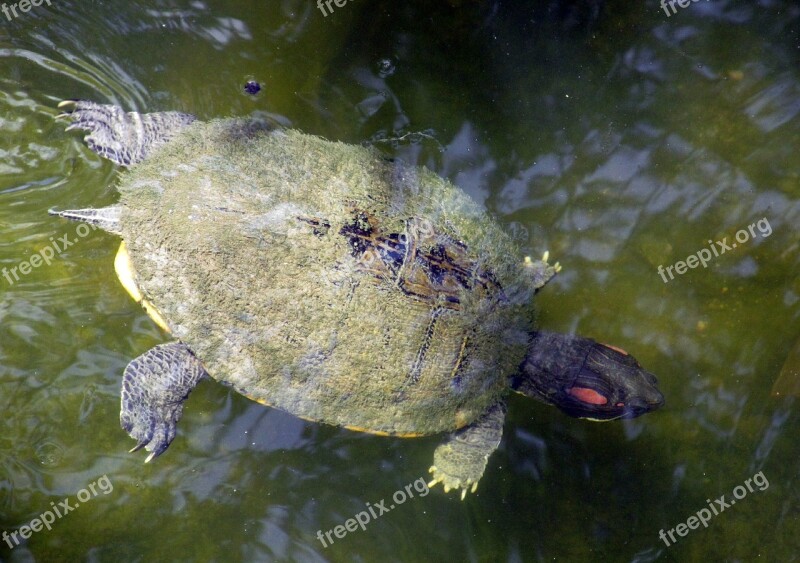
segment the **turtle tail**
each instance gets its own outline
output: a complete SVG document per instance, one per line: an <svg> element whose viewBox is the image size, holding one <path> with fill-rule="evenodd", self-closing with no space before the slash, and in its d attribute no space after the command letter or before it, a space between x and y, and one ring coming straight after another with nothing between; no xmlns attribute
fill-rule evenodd
<svg viewBox="0 0 800 563"><path fill-rule="evenodd" d="M52 209L48 210L49 214L72 220L80 221L94 225L111 234L122 235L120 220L121 210L121 206L112 206L98 209L92 208L73 210L65 210L59 211Z"/></svg>

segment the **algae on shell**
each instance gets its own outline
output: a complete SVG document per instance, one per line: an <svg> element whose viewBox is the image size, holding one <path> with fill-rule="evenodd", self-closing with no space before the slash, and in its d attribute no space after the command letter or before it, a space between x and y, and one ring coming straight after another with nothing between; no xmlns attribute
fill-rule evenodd
<svg viewBox="0 0 800 563"><path fill-rule="evenodd" d="M305 418L378 432L427 434L451 430L476 420L508 390L508 377L518 369L526 351L533 318L533 288L522 266L522 255L510 239L469 196L432 172L386 159L372 149L333 142L294 131L271 130L266 125L246 120L196 122L123 175L120 187L123 231L141 290L166 318L174 335L192 349L215 379L228 383L247 396ZM408 288L423 273L416 257L425 252L464 264L471 278L459 285L446 278L447 290L416 294ZM373 227L401 242L394 249L406 252L400 274L366 264L391 250L373 248L370 258L356 236L346 234Z"/></svg>

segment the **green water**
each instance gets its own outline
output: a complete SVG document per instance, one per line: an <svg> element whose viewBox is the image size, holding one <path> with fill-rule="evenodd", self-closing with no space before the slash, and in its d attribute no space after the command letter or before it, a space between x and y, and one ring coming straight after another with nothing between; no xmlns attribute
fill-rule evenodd
<svg viewBox="0 0 800 563"><path fill-rule="evenodd" d="M654 1L565 2L350 1L325 18L311 0L208 2L73 2L53 0L9 20L0 13L0 268L12 269L66 235L75 243L17 280L0 278L0 531L13 532L63 501L87 500L11 550L0 540L2 561L800 561L800 416L793 397L774 398L770 391L800 334L800 253L798 187L800 172L800 8L789 0L697 2L668 17ZM128 361L166 339L116 281L112 263L118 240L97 230L80 237L75 225L47 216L47 209L111 204L118 169L94 155L54 117L58 100L77 97L117 103L131 109L188 111L201 117L261 115L327 138L356 143L372 141L390 154L431 168L472 194L511 231L527 254L548 250L565 268L537 297L543 328L583 334L626 348L658 376L668 403L661 411L632 421L599 424L577 420L521 397L512 397L502 445L492 457L477 493L463 502L438 488L410 499L325 548L316 537L426 475L438 437L409 440L376 437L310 423L251 402L220 385L204 382L188 400L175 442L159 460L145 466L118 422L120 376ZM659 537L699 512L761 471L770 486L753 491L668 547ZM735 234L764 217L771 228L708 262L664 282L657 272ZM251 77L264 87L254 98L240 88Z"/></svg>

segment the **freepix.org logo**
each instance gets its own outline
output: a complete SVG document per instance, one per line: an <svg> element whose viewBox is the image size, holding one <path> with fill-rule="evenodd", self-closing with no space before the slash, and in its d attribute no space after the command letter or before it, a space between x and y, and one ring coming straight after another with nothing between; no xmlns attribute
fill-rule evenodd
<svg viewBox="0 0 800 563"><path fill-rule="evenodd" d="M700 1L698 0L661 0L661 7L669 17L673 14L677 14L677 10L675 7L675 3L681 8L686 8L692 3Z"/></svg>
<svg viewBox="0 0 800 563"><path fill-rule="evenodd" d="M744 244L756 238L756 226L762 239L768 237L772 234L772 228L767 218L765 217L751 224L745 229L741 229L735 233L735 242L728 243L728 238L724 236L721 241L708 240L709 246L690 255L683 261L679 261L664 268L662 264L658 266L657 271L664 283L674 279L673 270L680 276L701 264L705 269L709 262L727 252L736 249L738 245Z"/></svg>
<svg viewBox="0 0 800 563"><path fill-rule="evenodd" d="M62 518L80 506L96 497L101 493L107 495L111 493L114 487L107 475L104 475L76 493L77 500L71 502L71 498L65 498L58 503L50 502L51 509L44 512L27 524L12 532L2 531L2 540L12 549L18 546L31 537L33 533L41 531L45 527L49 532L56 520Z"/></svg>
<svg viewBox="0 0 800 563"><path fill-rule="evenodd" d="M682 537L686 537L691 530L698 529L701 524L707 528L710 520L736 504L736 500L743 500L748 494L756 491L753 485L763 492L769 488L769 482L762 470L746 480L743 485L737 485L732 492L733 498L726 502L726 495L721 496L712 502L710 498L706 500L709 508L702 508L685 521L668 530L660 529L659 537L667 547L673 545ZM677 532L678 538L674 537Z"/></svg>
<svg viewBox="0 0 800 563"><path fill-rule="evenodd" d="M348 0L317 0L317 6L320 10L325 18L329 13L333 13L333 7L330 5L334 4L339 8L343 7L347 4Z"/></svg>
<svg viewBox="0 0 800 563"><path fill-rule="evenodd" d="M58 238L50 237L50 243L42 248L36 253L32 254L28 259L21 262L16 266L10 268L6 267L0 268L0 273L10 286L19 281L21 277L29 274L36 268L40 267L44 264L49 266L55 257L99 227L93 224L81 223L76 229L77 238L70 239L69 234L65 234Z"/></svg>
<svg viewBox="0 0 800 563"><path fill-rule="evenodd" d="M49 6L51 6L51 0L20 0L19 2L10 4L4 3L0 5L0 9L6 17L8 21L12 21L13 18L19 17L18 8L22 13L26 13L30 11L32 7L37 7L45 3Z"/></svg>
<svg viewBox="0 0 800 563"><path fill-rule="evenodd" d="M367 524L394 509L408 500L414 498L414 491L418 492L418 497L425 497L429 492L429 488L424 478L420 478L415 481L396 491L391 498L395 503L385 507L386 500L381 500L373 505L368 502L365 505L369 512L365 510L355 514L353 518L347 519L343 524L326 531L318 530L317 537L325 549L335 542L332 535L339 539L343 539L348 533L357 531L359 527L365 531Z"/></svg>

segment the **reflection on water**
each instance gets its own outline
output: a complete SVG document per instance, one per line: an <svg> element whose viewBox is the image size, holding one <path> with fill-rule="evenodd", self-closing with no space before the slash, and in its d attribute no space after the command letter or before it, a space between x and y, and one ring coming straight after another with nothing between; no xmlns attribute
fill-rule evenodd
<svg viewBox="0 0 800 563"><path fill-rule="evenodd" d="M166 339L124 292L112 273L116 238L95 230L12 284L0 274L0 530L17 531L51 506L107 474L114 487L12 549L0 539L2 560L413 560L793 560L800 549L795 344L800 336L798 153L800 98L796 34L800 11L791 1L697 2L667 18L657 2L414 2L350 3L324 18L313 1L263 3L154 2L46 3L0 25L0 267L10 270L73 230L47 215L47 209L113 204L116 169L90 152L54 118L60 99L83 97L136 109L189 111L203 118L234 115L266 116L330 139L371 144L390 155L427 166L457 183L506 225L527 255L549 250L565 269L537 298L542 327L584 334L626 348L659 377L668 405L660 412L627 422L596 424L575 420L521 397L512 397L502 445L491 459L477 494L463 502L434 488L325 548L316 536L425 475L439 437L408 440L375 437L310 423L258 405L216 383L202 383L187 404L177 439L162 458L143 466L118 423L120 375L129 360ZM659 536L761 470L771 485L667 547ZM664 284L656 268L674 264L765 217L772 230ZM256 97L241 90L250 78L264 87Z"/></svg>

